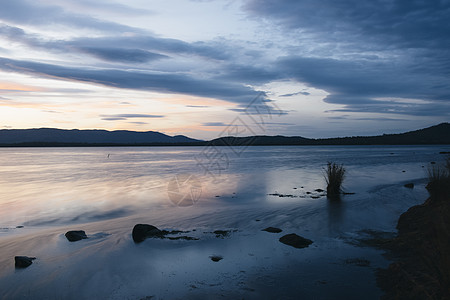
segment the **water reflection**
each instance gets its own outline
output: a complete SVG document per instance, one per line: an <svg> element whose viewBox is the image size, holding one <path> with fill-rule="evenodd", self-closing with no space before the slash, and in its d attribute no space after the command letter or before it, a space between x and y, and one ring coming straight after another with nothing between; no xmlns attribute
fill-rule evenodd
<svg viewBox="0 0 450 300"><path fill-rule="evenodd" d="M331 236L338 236L342 231L342 227L344 220L345 209L345 205L341 198L336 198L332 199L327 199L327 204L326 204L328 220L328 234Z"/></svg>

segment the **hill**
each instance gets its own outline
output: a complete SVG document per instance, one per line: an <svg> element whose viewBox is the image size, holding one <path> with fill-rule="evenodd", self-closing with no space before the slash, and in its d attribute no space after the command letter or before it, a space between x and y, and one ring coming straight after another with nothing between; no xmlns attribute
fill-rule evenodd
<svg viewBox="0 0 450 300"><path fill-rule="evenodd" d="M174 136L169 136L158 132L150 131L145 132L125 131L89 130L68 130L48 128L42 128L38 129L16 129L0 130L0 145L7 146L53 146L100 145L129 145L178 144L199 142L199 140L192 139L182 135Z"/></svg>
<svg viewBox="0 0 450 300"><path fill-rule="evenodd" d="M0 146L157 146L161 145L168 146L202 146L206 145L225 146L276 145L413 145L436 144L450 144L450 123L442 123L437 125L423 129L397 134L387 134L376 136L363 136L317 139L306 138L299 136L288 137L284 136L273 136L223 137L207 141L196 140L182 135L170 136L155 131L139 132L122 130L118 131L96 130L68 130L48 128L32 129L8 129L0 130Z"/></svg>
<svg viewBox="0 0 450 300"><path fill-rule="evenodd" d="M419 130L397 134L386 134L378 136L362 136L319 139L311 139L302 137L266 136L234 137L224 137L212 140L210 143L217 146L226 145L238 146L243 145L408 145L431 144L450 144L450 123L441 123L441 124Z"/></svg>

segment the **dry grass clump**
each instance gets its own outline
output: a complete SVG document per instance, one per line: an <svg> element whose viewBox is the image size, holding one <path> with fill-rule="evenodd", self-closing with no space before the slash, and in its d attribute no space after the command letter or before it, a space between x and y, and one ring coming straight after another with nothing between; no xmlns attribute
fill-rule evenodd
<svg viewBox="0 0 450 300"><path fill-rule="evenodd" d="M450 156L448 156L444 165L433 165L429 166L427 170L428 180L428 184L426 187L432 197L447 196L450 192Z"/></svg>
<svg viewBox="0 0 450 300"><path fill-rule="evenodd" d="M342 192L342 184L344 180L345 176L346 170L343 165L338 164L333 162L328 162L326 167L324 176L327 184L327 196L332 198L333 197L339 197L339 196Z"/></svg>

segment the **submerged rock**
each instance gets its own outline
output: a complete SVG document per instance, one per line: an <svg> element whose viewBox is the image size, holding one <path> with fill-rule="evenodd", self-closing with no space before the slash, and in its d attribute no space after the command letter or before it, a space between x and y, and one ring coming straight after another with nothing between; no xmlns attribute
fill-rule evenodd
<svg viewBox="0 0 450 300"><path fill-rule="evenodd" d="M222 256L212 255L214 256L210 256L210 259L215 262L217 262L223 259L223 258Z"/></svg>
<svg viewBox="0 0 450 300"><path fill-rule="evenodd" d="M19 256L15 256L15 267L18 268L26 268L32 264L33 260L37 259L35 257Z"/></svg>
<svg viewBox="0 0 450 300"><path fill-rule="evenodd" d="M314 242L310 240L297 235L298 234L293 233L291 234L289 234L285 235L279 239L280 242L293 247L298 248L303 248L307 247Z"/></svg>
<svg viewBox="0 0 450 300"><path fill-rule="evenodd" d="M132 233L132 237L134 242L137 243L143 242L146 238L153 238L155 237L160 238L164 237L164 233L156 227L152 225L146 224L136 224L133 229Z"/></svg>
<svg viewBox="0 0 450 300"><path fill-rule="evenodd" d="M266 231L272 233L278 233L282 232L282 230L278 228L272 227L268 227L264 229L261 231Z"/></svg>
<svg viewBox="0 0 450 300"><path fill-rule="evenodd" d="M78 231L69 231L65 233L65 237L71 242L80 241L78 240L86 239L88 238L85 232L86 231L80 230L76 230Z"/></svg>

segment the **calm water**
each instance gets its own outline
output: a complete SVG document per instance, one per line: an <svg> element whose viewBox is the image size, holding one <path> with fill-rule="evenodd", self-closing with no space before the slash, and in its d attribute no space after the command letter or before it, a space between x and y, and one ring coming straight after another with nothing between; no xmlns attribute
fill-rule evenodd
<svg viewBox="0 0 450 300"><path fill-rule="evenodd" d="M378 299L382 292L376 287L375 270L389 265L379 249L355 246L354 241L364 236L367 229L394 232L399 215L411 206L424 202L428 196L425 186L426 169L432 161L439 163L445 159L440 151L450 151L450 146L357 147L353 146L291 147L208 148L201 147L119 148L2 148L0 172L0 299L149 299L220 299L225 297L238 299ZM325 189L323 170L328 160L344 164L348 171L344 186L345 190L356 194L344 196L341 202L329 201L318 189ZM198 237L199 241L175 241L152 239L136 246L131 239L131 230L136 223L148 223L167 230L189 230L189 235ZM297 249L282 244L277 240L285 233L296 233L315 241L309 248ZM14 270L13 259L15 255L37 256L37 260L27 270ZM70 244L64 237L66 230L85 229L90 239ZM228 238L217 238L212 232L219 229L233 230ZM260 230L269 226L283 228L282 234L272 234ZM217 263L210 261L210 255L224 256L223 260ZM404 188L404 183L415 183L414 189ZM359 260L365 262L365 266L356 265Z"/></svg>
<svg viewBox="0 0 450 300"><path fill-rule="evenodd" d="M369 191L379 185L401 182L425 177L425 166L431 162L444 159L438 152L448 150L449 146L353 147L303 147L292 146L288 147L210 148L201 147L121 148L0 148L1 159L0 172L0 226L59 224L105 219L128 215L142 210L174 205L178 199L171 199L168 193L169 183L177 176L182 179L193 174L201 194L194 195L197 206L254 203L301 201L310 197L306 193L318 188L324 188L323 169L328 160L344 164L349 169L344 188L350 192L361 193ZM298 198L281 198L267 195L272 193L291 194ZM180 194L191 192L180 187Z"/></svg>

